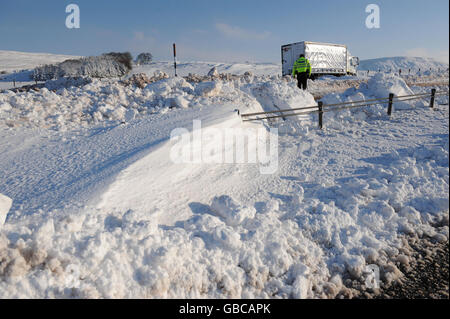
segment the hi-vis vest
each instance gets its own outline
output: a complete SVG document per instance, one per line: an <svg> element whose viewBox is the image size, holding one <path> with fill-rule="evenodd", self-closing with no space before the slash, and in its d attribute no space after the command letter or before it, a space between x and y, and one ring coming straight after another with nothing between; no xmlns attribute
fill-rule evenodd
<svg viewBox="0 0 450 319"><path fill-rule="evenodd" d="M303 57L300 57L299 59L295 61L293 68L292 74L294 77L296 73L301 73L308 72L310 76L311 74L311 66L309 60Z"/></svg>

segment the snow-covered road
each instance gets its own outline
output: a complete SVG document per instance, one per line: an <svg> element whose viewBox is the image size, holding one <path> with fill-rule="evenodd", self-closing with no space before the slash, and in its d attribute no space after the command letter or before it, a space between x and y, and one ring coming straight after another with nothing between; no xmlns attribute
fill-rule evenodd
<svg viewBox="0 0 450 319"><path fill-rule="evenodd" d="M179 141L167 141L155 150L123 170L102 196L96 208L109 210L124 211L130 209L142 212L158 212L159 216L154 215L159 224L171 225L180 220L185 220L192 214L189 203L194 202L201 202L218 194L227 193L238 193L239 185L244 186L247 175L242 176L238 173L243 170L239 165L225 164L206 165L201 163L176 163L172 158L171 153ZM185 125L172 128L192 130L193 120L199 121L199 133L186 133L192 141L193 135L198 134L212 128L218 130L233 129L241 127L241 121L234 109L234 104L209 107L214 109L210 111L200 113L194 118L190 117L191 123L178 122L179 125ZM205 137L199 146L204 148L209 147ZM166 124L158 123L166 129L170 128ZM201 152L201 149L192 149L193 152ZM214 139L208 143L215 143Z"/></svg>
<svg viewBox="0 0 450 319"><path fill-rule="evenodd" d="M88 129L84 129L62 133L36 129L19 131L9 130L2 130L0 148L0 171L6 172L5 181L1 186L0 192L7 194L15 200L11 211L17 216L34 213L41 209L50 210L74 203L78 205L84 204L97 195L110 183L115 176L133 162L152 151L165 141L169 140L171 130L180 127L191 128L193 119L209 118L211 114L205 115L202 108L185 110L181 109L169 113L157 115L125 124L119 124L113 123ZM214 114L218 120L229 115L230 110L219 109Z"/></svg>

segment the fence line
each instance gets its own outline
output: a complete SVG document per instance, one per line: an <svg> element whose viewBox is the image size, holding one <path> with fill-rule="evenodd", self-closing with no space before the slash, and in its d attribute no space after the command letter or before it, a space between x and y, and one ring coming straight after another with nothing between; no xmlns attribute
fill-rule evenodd
<svg viewBox="0 0 450 319"><path fill-rule="evenodd" d="M267 119L271 119L284 117L295 116L307 114L316 113L319 111L317 110L314 110L310 111L304 112L289 114L285 114L273 116L266 117L262 118L250 119L243 119L242 121L244 122L258 120ZM318 106L314 107L317 108L317 107Z"/></svg>
<svg viewBox="0 0 450 319"><path fill-rule="evenodd" d="M259 115L265 114L276 113L290 112L298 110L303 110L316 108L319 106L309 106L300 108L284 109L270 111L262 112L251 113L241 114L241 117L245 117ZM386 100L386 103L389 99L388 97L386 98L381 98L365 100L360 101L344 102L332 104L330 104L322 105L325 107L342 105L358 103L367 102L378 101L382 101ZM428 96L431 94L429 93L420 93L422 94L418 94L401 96L395 97L398 98L406 97L419 96ZM382 104L381 102L379 103L373 103L376 104Z"/></svg>
<svg viewBox="0 0 450 319"><path fill-rule="evenodd" d="M241 114L242 117L254 116L257 115L275 113L280 113L287 112L291 111L300 110L310 109L317 108L317 106L309 106L307 107L298 108L288 109L283 109L271 111L262 112L252 113Z"/></svg>
<svg viewBox="0 0 450 319"><path fill-rule="evenodd" d="M319 127L322 128L323 117L323 113L333 111L335 111L379 104L388 104L387 114L391 116L393 103L426 98L431 97L430 103L429 107L433 108L435 96L444 95L448 95L449 91L440 91L438 92L433 88L430 93L423 93L399 96L395 96L391 93L388 98L381 98L357 101L328 104L324 105L320 100L316 106L310 106L299 108L275 110L271 111L241 114L238 109L238 113L241 117L243 122L259 120L266 120L278 118L283 118L291 116L297 116L315 113L319 113ZM248 118L252 116L272 114L275 113L280 113L280 115L273 115L264 117ZM335 108L327 108L331 106L342 106ZM304 110L310 110L305 112L295 112L298 111L302 111ZM288 115L284 113L289 112Z"/></svg>

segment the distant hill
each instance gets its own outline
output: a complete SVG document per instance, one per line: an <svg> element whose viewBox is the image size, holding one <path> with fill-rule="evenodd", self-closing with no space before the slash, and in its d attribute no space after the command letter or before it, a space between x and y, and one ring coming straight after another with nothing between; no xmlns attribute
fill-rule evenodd
<svg viewBox="0 0 450 319"><path fill-rule="evenodd" d="M208 62L196 61L187 61L179 60L177 67L177 71L179 75L186 76L190 73L194 73L206 75L212 67L216 67L219 73L225 73L242 74L249 71L257 75L276 75L281 74L281 65L274 63L239 62L231 63ZM77 56L63 55L45 53L33 53L13 51L0 50L0 72L5 71L9 73L14 71L29 70L48 64L54 64L62 62L69 59L77 59L81 57ZM150 74L157 70L163 71L169 74L173 74L173 61L155 61L148 65L138 66L134 66L134 73L144 72ZM28 72L26 77L28 80Z"/></svg>
<svg viewBox="0 0 450 319"><path fill-rule="evenodd" d="M437 61L431 58L415 57L385 57L375 59L361 60L360 63L359 70L366 70L377 71L381 68L381 71L388 71L392 68L392 71L401 69L406 71L409 69L416 71L420 68L422 72L431 68L434 70L441 69L441 70L449 68L449 64Z"/></svg>

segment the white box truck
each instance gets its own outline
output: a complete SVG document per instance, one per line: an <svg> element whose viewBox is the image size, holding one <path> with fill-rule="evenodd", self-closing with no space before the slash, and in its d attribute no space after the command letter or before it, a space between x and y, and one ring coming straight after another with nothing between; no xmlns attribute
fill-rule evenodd
<svg viewBox="0 0 450 319"><path fill-rule="evenodd" d="M281 46L282 68L282 75L291 75L294 63L298 59L300 54L304 54L307 59L309 59L311 66L311 76L313 79L323 75L333 75L337 76L348 75L356 75L357 67L359 64L359 58L351 56L351 55L345 44L344 45L303 41Z"/></svg>

